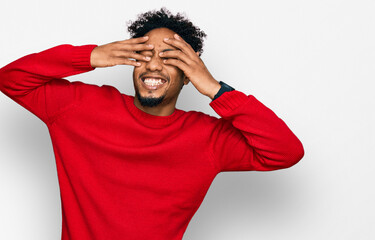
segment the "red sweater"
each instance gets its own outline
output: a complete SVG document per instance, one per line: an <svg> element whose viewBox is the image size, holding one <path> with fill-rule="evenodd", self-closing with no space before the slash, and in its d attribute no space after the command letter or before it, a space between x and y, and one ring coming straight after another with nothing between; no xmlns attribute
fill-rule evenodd
<svg viewBox="0 0 375 240"><path fill-rule="evenodd" d="M198 209L216 175L225 171L266 171L287 168L297 163L304 155L304 150L300 141L278 116L254 97L237 90L225 93L209 104L221 118L217 118L198 111L184 111L177 108L170 116L156 116L145 113L134 105L134 97L119 92L115 87L108 85L98 86L77 81L71 82L62 78L94 70L90 64L90 53L96 45L75 46L69 45L60 45L47 50L22 57L0 69L0 90L9 97L33 113L47 125L51 137L57 168L62 208L62 240L180 240L193 216Z"/></svg>

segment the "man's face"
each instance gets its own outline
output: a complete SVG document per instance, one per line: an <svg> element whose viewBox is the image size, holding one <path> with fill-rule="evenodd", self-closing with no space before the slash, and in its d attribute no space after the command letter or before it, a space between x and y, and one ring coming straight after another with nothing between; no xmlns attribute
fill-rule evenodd
<svg viewBox="0 0 375 240"><path fill-rule="evenodd" d="M154 48L150 51L141 51L140 54L151 57L151 61L142 61L142 66L134 67L133 76L135 94L142 106L152 107L159 105L165 105L177 100L177 98L183 85L188 83L188 79L184 77L183 71L174 66L164 64L163 59L159 55L160 52L172 50L176 50L176 48L168 44L163 41L164 38L173 38L175 33L175 32L166 28L156 28L145 34L149 38L146 44L153 44Z"/></svg>

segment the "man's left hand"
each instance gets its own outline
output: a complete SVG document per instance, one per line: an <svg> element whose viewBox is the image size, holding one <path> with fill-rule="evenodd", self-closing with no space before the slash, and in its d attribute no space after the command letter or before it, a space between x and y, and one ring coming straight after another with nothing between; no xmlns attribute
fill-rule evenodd
<svg viewBox="0 0 375 240"><path fill-rule="evenodd" d="M218 81L214 79L199 56L199 52L195 52L193 48L179 36L175 33L174 38L168 38L164 39L164 42L177 48L177 50L167 51L159 53L159 56L163 58L168 58L163 60L164 64L168 64L177 67L183 71L187 78L191 81L194 86L200 93L209 97L210 97L212 100L221 87Z"/></svg>

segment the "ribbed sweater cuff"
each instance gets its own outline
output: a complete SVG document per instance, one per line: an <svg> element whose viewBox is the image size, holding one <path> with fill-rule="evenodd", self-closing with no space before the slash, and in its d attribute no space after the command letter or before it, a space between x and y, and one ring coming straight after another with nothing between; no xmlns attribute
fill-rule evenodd
<svg viewBox="0 0 375 240"><path fill-rule="evenodd" d="M90 58L92 50L99 45L92 44L88 44L90 45L74 46L72 56L72 63L75 68L83 70L91 70L96 69L92 67L90 63Z"/></svg>
<svg viewBox="0 0 375 240"><path fill-rule="evenodd" d="M232 111L238 107L242 105L249 100L248 96L242 92L241 91L233 90L234 91L225 92L219 97L215 100L211 101L209 105L212 107L217 114L223 117L229 116Z"/></svg>

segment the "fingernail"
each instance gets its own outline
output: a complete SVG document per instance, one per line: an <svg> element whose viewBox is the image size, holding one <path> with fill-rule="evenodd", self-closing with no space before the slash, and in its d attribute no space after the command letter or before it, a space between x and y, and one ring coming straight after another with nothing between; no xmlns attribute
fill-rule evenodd
<svg viewBox="0 0 375 240"><path fill-rule="evenodd" d="M151 58L147 56L143 58L146 60L150 60Z"/></svg>
<svg viewBox="0 0 375 240"><path fill-rule="evenodd" d="M148 36L144 36L143 38L148 38Z"/></svg>
<svg viewBox="0 0 375 240"><path fill-rule="evenodd" d="M136 65L139 66L142 64L139 62L137 62Z"/></svg>
<svg viewBox="0 0 375 240"><path fill-rule="evenodd" d="M165 41L168 41L170 39L168 38L164 38Z"/></svg>
<svg viewBox="0 0 375 240"><path fill-rule="evenodd" d="M174 36L176 39L180 39L180 37L176 34L174 34Z"/></svg>
<svg viewBox="0 0 375 240"><path fill-rule="evenodd" d="M153 45L151 44L146 45L149 47L153 47Z"/></svg>
<svg viewBox="0 0 375 240"><path fill-rule="evenodd" d="M160 52L159 55L161 56L165 53L162 52Z"/></svg>

